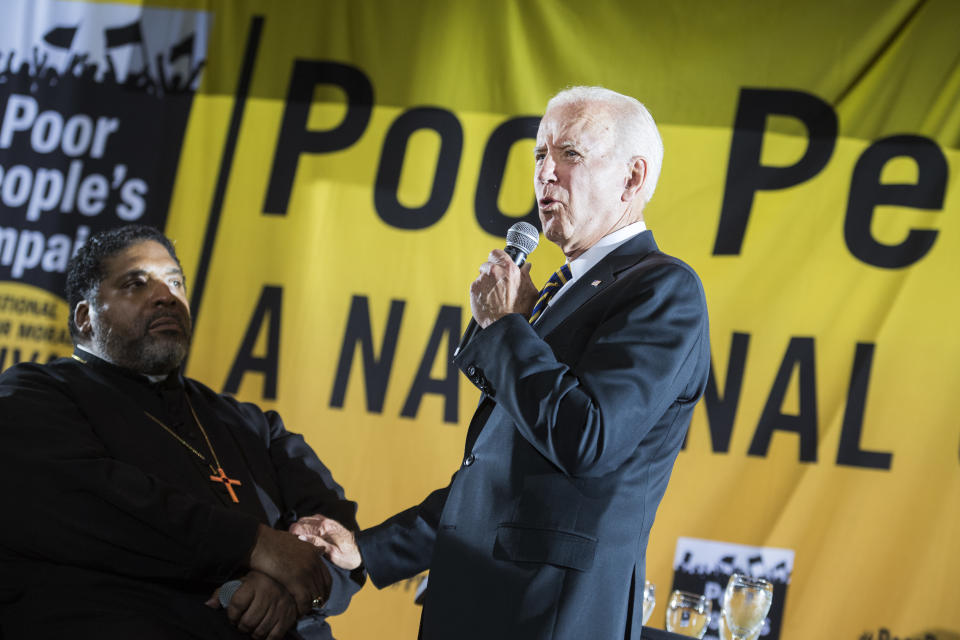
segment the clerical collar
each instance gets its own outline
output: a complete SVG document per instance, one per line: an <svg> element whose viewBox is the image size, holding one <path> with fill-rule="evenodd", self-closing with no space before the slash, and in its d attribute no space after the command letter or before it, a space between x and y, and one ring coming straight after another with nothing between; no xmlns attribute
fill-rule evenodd
<svg viewBox="0 0 960 640"><path fill-rule="evenodd" d="M156 385L167 383L165 386L182 386L182 373L179 368L170 374L164 375L155 375L143 374L120 366L105 360L93 354L79 345L75 345L73 358L84 363L90 363L102 367L138 381Z"/></svg>

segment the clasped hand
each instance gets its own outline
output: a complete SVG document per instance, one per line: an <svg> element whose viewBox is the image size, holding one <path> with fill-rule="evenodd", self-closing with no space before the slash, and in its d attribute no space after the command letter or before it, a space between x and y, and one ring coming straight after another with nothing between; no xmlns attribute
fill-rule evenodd
<svg viewBox="0 0 960 640"><path fill-rule="evenodd" d="M528 317L538 299L538 291L529 274L531 264L527 263L518 268L506 252L498 249L491 252L487 260L479 268L480 274L470 287L470 303L473 316L479 326L485 328L509 313L520 313Z"/></svg>
<svg viewBox="0 0 960 640"><path fill-rule="evenodd" d="M249 561L250 572L242 578L243 583L230 599L227 616L242 631L258 639L266 638L270 640L282 638L298 617L311 611L316 600L326 601L330 595L332 580L323 557L342 568L352 570L360 566L362 562L353 532L336 521L318 514L300 519L290 527L290 533L278 531L260 524ZM215 608L219 606L217 591L205 604Z"/></svg>
<svg viewBox="0 0 960 640"><path fill-rule="evenodd" d="M273 578L289 591L296 603L298 615L304 615L311 611L315 600L325 601L329 598L332 582L328 567L324 561L322 551L298 539L289 533L272 529L261 524L258 529L256 541L250 555L249 567Z"/></svg>
<svg viewBox="0 0 960 640"><path fill-rule="evenodd" d="M290 532L298 536L300 540L310 543L322 549L329 561L343 569L352 570L357 568L363 563L354 533L335 520L317 514L299 519L290 528Z"/></svg>
<svg viewBox="0 0 960 640"><path fill-rule="evenodd" d="M280 640L297 620L297 605L289 591L281 584L269 576L257 571L252 571L242 578L242 584L231 597L227 609L227 617L241 632L250 634L254 639ZM206 603L208 607L219 608L219 590L218 589Z"/></svg>

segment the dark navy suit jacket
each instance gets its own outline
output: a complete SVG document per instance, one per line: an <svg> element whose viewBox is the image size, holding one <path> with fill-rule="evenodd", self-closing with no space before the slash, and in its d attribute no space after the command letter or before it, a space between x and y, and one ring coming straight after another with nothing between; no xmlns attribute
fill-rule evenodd
<svg viewBox="0 0 960 640"><path fill-rule="evenodd" d="M361 534L360 543L368 573L379 587L430 569L430 581L422 621L423 638L509 638L524 639L640 638L645 555L649 532L696 403L704 390L710 361L707 312L701 283L691 267L658 251L649 230L622 244L571 285L534 327L518 314L508 315L479 332L458 356L456 363L485 394L469 427L463 463L449 484L418 505Z"/></svg>

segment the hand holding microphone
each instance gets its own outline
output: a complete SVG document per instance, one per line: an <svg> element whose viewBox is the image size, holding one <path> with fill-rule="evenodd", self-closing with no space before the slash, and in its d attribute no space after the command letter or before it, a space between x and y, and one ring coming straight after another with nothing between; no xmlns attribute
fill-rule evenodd
<svg viewBox="0 0 960 640"><path fill-rule="evenodd" d="M300 540L286 532L278 531L261 524L258 528L256 540L249 557L249 567L253 570L266 574L284 586L294 597L300 615L304 615L329 598L332 581L321 550L310 544Z"/></svg>
<svg viewBox="0 0 960 640"><path fill-rule="evenodd" d="M242 632L250 634L255 639L279 640L295 623L298 615L296 602L287 590L280 584L268 576L252 570L241 580L232 580L222 585L206 604L214 608L219 606L227 610L228 619Z"/></svg>
<svg viewBox="0 0 960 640"><path fill-rule="evenodd" d="M474 319L480 328L484 328L507 314L514 313L529 314L537 299L537 291L529 275L530 264L517 267L503 250L494 250L479 268L480 274L470 287L470 299L471 309Z"/></svg>
<svg viewBox="0 0 960 640"><path fill-rule="evenodd" d="M524 265L527 255L535 249L539 242L539 233L533 225L525 222L518 222L511 226L506 235L506 249L493 251L479 269L480 274L470 287L470 303L473 316L454 355L459 353L478 330L511 313L529 314L537 300L538 292L529 275L529 265Z"/></svg>

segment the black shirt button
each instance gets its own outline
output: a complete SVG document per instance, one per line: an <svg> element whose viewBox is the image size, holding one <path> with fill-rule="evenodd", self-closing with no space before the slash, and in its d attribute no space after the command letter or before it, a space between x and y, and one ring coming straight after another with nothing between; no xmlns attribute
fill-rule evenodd
<svg viewBox="0 0 960 640"><path fill-rule="evenodd" d="M475 462L476 458L473 454L469 454L464 460L462 465L466 467L471 465Z"/></svg>
<svg viewBox="0 0 960 640"><path fill-rule="evenodd" d="M471 377L475 376L477 370L475 366L473 365L469 365L466 370L467 375Z"/></svg>

